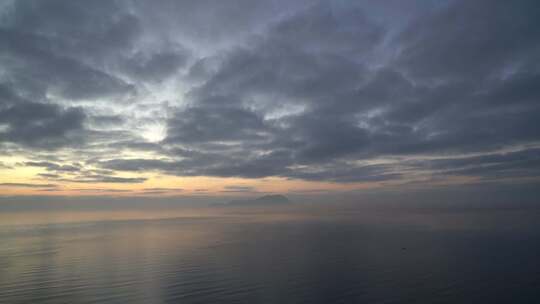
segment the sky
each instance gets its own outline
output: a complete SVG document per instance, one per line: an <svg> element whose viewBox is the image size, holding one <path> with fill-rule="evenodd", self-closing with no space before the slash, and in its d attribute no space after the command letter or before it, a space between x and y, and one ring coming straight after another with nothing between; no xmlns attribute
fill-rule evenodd
<svg viewBox="0 0 540 304"><path fill-rule="evenodd" d="M381 1L241 0L221 1L129 0L5 0L0 3L0 198L9 199L24 197L137 197L141 199L252 196L273 193L309 197L346 197L354 200L357 195L416 189L443 191L448 198L461 191L504 189L512 197L537 197L540 173L540 4L535 0Z"/></svg>

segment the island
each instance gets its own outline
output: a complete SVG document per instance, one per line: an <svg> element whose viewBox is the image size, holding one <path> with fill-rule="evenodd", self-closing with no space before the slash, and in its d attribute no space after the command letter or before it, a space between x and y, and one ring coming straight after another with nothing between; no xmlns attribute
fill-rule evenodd
<svg viewBox="0 0 540 304"><path fill-rule="evenodd" d="M288 198L283 195L266 195L257 198L251 199L233 200L223 205L230 206L265 206L284 205L288 205L292 203Z"/></svg>

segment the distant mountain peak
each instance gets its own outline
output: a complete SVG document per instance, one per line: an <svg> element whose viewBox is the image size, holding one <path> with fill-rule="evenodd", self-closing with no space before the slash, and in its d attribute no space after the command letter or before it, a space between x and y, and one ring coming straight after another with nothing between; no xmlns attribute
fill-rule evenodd
<svg viewBox="0 0 540 304"><path fill-rule="evenodd" d="M227 205L243 205L241 206L257 205L261 206L262 205L284 205L289 204L291 203L289 199L283 195L275 194L273 195L265 195L254 199L238 200L234 200L227 203Z"/></svg>
<svg viewBox="0 0 540 304"><path fill-rule="evenodd" d="M277 195L268 195L262 196L254 200L257 202L268 203L290 203L290 200L286 197L283 195L275 194Z"/></svg>

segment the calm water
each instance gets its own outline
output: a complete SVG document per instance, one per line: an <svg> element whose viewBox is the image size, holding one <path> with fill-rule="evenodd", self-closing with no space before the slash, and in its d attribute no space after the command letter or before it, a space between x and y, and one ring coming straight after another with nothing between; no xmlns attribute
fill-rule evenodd
<svg viewBox="0 0 540 304"><path fill-rule="evenodd" d="M538 210L412 210L344 208L324 207L292 207L270 210L200 208L158 211L98 211L4 212L0 214L0 303L540 303L540 218Z"/></svg>

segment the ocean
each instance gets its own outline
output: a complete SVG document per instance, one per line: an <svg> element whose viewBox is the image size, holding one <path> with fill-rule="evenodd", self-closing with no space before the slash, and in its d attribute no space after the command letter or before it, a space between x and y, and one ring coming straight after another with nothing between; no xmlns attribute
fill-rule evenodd
<svg viewBox="0 0 540 304"><path fill-rule="evenodd" d="M437 208L341 206L305 204L271 208L229 207L188 207L135 210L130 209L100 210L26 210L0 212L0 303L380 303L540 303L540 208Z"/></svg>

